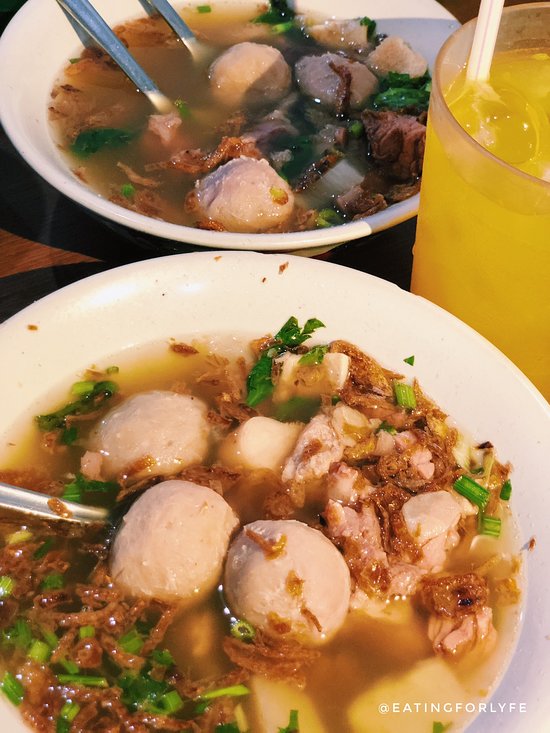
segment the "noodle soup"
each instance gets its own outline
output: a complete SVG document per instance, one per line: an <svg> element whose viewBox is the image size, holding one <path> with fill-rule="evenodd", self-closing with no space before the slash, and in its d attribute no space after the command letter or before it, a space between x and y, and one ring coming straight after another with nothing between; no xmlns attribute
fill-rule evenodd
<svg viewBox="0 0 550 733"><path fill-rule="evenodd" d="M4 691L36 729L98 730L141 725L141 730L278 731L369 733L405 723L408 731L430 731L434 722L463 724L464 718L428 705L476 701L487 695L508 657L517 623L520 572L514 523L507 504L510 490L509 467L497 462L492 444L468 441L421 391L345 341L322 342L322 324L314 318L302 326L291 318L276 335L229 347L213 339L156 346L137 360L126 355L88 370L64 398L48 404L1 473L3 480L39 488L60 498L125 507L126 518L116 531L70 532L3 516L1 554ZM188 498L198 490L200 506L214 506L216 520L205 529L208 546L196 556L201 562L211 554L203 577L188 582L195 545L179 543L203 525ZM411 700L429 706L414 717L381 719L376 707L382 702ZM172 423L185 419L174 436L165 417L175 404ZM183 437L185 421L193 426L191 444ZM117 456L130 433L129 452ZM146 497L154 497L141 524ZM335 592L315 594L327 582ZM143 413L150 430L139 432ZM220 540L222 556L210 551ZM283 590L273 584L282 576Z"/></svg>

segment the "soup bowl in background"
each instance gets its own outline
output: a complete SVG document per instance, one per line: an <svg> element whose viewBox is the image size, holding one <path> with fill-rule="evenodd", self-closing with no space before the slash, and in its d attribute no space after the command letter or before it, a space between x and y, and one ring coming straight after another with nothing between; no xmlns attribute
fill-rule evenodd
<svg viewBox="0 0 550 733"><path fill-rule="evenodd" d="M301 323L313 316L327 324L320 337L324 341L341 338L351 341L389 368L418 379L425 392L475 440L491 440L501 461L512 463L512 508L518 522L523 570L528 581L515 615L516 632L499 667L495 683L484 699L486 709L468 726L468 733L511 733L546 730L550 711L550 656L548 652L550 521L545 508L550 443L550 406L511 362L471 329L433 304L372 276L318 260L287 255L219 251L162 257L114 269L71 285L30 306L0 326L3 378L0 382L0 459L5 460L15 436L42 410L50 406L88 366L137 356L149 345L216 334L247 339L275 331L293 314ZM398 719L382 709L385 704L414 704L417 700L381 700L377 731L413 730L413 715ZM0 731L23 733L27 730L13 706L0 699ZM430 722L448 719L444 711L429 713ZM402 363L411 353L415 356L414 367Z"/></svg>
<svg viewBox="0 0 550 733"><path fill-rule="evenodd" d="M51 136L47 113L52 86L68 60L78 54L79 42L73 30L54 0L28 0L12 21L0 39L0 120L16 148L35 171L62 193L93 212L120 225L168 240L221 249L248 249L272 251L312 250L359 238L394 225L415 215L418 207L418 194L367 218L330 228L281 234L247 234L201 230L154 219L118 206L91 190L70 171L67 160L57 148ZM343 18L367 15L378 21L378 31L401 36L426 58L432 69L439 47L459 24L436 0L370 0L363 4L354 0L344 0L338 4L338 16ZM123 21L144 16L138 0L98 0L93 4L111 27ZM300 12L311 12L324 16L331 16L335 8L326 0L298 0L295 8ZM250 0L223 0L224 5L250 7L252 17L260 5Z"/></svg>

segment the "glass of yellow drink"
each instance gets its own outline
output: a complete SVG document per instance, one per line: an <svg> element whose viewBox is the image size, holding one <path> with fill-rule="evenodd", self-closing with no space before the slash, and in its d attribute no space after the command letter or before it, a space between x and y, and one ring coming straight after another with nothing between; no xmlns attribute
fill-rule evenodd
<svg viewBox="0 0 550 733"><path fill-rule="evenodd" d="M430 106L419 214L413 262L412 291L440 305L479 331L514 361L550 401L550 2L505 7L488 84L466 82L465 67L472 42L475 20L462 27L443 45L436 62Z"/></svg>

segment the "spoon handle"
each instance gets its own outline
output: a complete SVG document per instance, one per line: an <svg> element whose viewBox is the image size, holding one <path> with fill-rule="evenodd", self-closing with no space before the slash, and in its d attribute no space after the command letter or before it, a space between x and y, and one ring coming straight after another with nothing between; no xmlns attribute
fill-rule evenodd
<svg viewBox="0 0 550 733"><path fill-rule="evenodd" d="M106 523L109 513L107 509L82 505L74 502L57 499L49 495L17 487L0 482L0 507L16 511L27 515L54 520L59 520L82 524ZM62 514L53 509L58 507L63 510Z"/></svg>
<svg viewBox="0 0 550 733"><path fill-rule="evenodd" d="M102 48L118 65L142 93L146 95L157 111L164 113L172 110L173 106L170 100L162 93L154 82L132 56L125 46L109 27L88 0L56 0L79 37L86 45L90 44L90 39Z"/></svg>

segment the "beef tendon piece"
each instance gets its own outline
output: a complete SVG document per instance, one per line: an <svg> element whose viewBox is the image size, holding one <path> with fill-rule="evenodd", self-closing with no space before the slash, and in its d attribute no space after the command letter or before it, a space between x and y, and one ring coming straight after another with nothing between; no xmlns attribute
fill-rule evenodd
<svg viewBox="0 0 550 733"><path fill-rule="evenodd" d="M370 147L372 159L377 166L383 169L391 177L401 181L408 181L421 176L425 144L426 127L414 116L401 114L391 111L379 111L365 110L362 114L362 120Z"/></svg>

